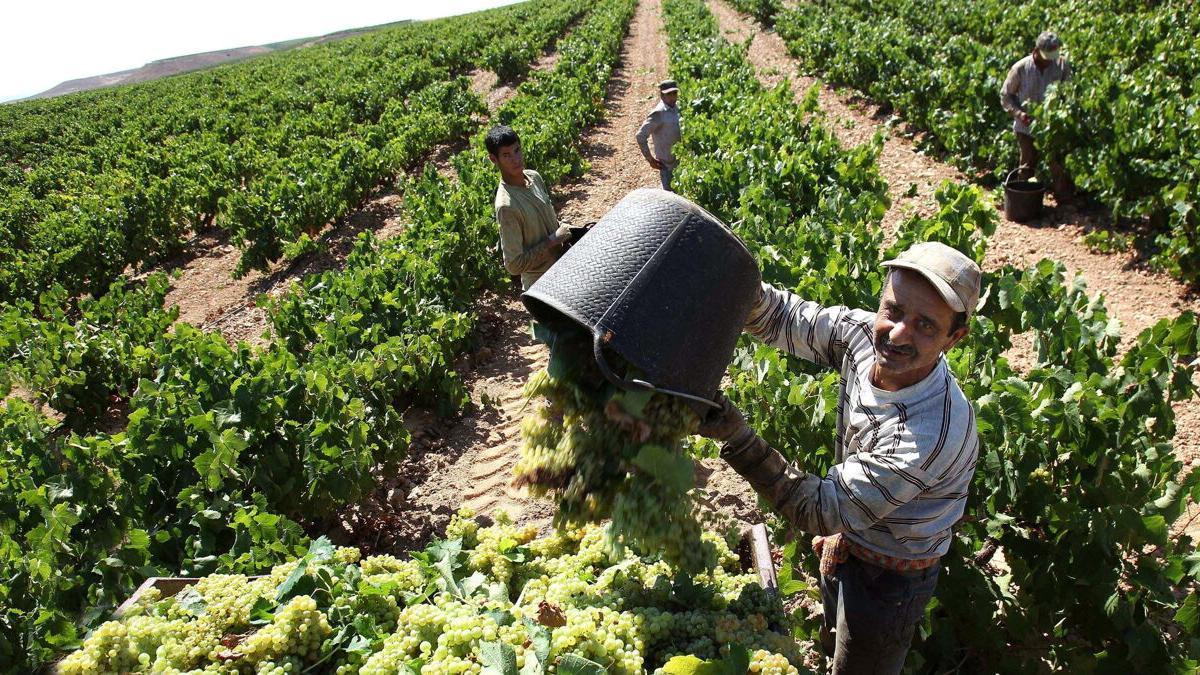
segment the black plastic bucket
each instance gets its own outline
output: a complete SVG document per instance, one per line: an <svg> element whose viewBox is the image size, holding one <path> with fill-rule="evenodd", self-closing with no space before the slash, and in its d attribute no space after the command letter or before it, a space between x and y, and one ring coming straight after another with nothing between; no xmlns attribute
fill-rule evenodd
<svg viewBox="0 0 1200 675"><path fill-rule="evenodd" d="M673 193L655 189L637 189L621 200L521 297L534 318L552 330L581 326L593 336L593 352L599 369L614 385L633 390L652 390L679 396L698 404L711 405L746 320L759 294L760 274L752 255L728 227L702 208ZM613 371L609 364L613 353L641 373L640 378Z"/></svg>
<svg viewBox="0 0 1200 675"><path fill-rule="evenodd" d="M1020 170L1019 166L1008 174L1003 184L1004 190L1004 210L1006 218L1015 222L1026 222L1039 218L1042 213L1046 188L1044 184L1033 180L1013 181L1012 177Z"/></svg>

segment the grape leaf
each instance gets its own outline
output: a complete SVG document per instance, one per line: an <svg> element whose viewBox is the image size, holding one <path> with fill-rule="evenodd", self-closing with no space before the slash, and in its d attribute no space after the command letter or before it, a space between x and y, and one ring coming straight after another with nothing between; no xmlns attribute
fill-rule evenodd
<svg viewBox="0 0 1200 675"><path fill-rule="evenodd" d="M561 675L602 675L607 673L607 668L595 662L575 654L568 654L559 657L556 662L557 668L557 672Z"/></svg>
<svg viewBox="0 0 1200 675"><path fill-rule="evenodd" d="M480 663L484 666L483 673L490 675L518 675L515 652L511 646L505 643L496 641L480 641L479 646Z"/></svg>
<svg viewBox="0 0 1200 675"><path fill-rule="evenodd" d="M642 447L637 456L633 458L632 463L669 489L678 493L686 493L695 483L695 474L694 465L691 459L681 454L673 453L661 446L648 444Z"/></svg>
<svg viewBox="0 0 1200 675"><path fill-rule="evenodd" d="M1176 612L1174 619L1188 634L1193 636L1197 635L1197 629L1200 628L1200 607L1198 607L1198 593L1192 592Z"/></svg>

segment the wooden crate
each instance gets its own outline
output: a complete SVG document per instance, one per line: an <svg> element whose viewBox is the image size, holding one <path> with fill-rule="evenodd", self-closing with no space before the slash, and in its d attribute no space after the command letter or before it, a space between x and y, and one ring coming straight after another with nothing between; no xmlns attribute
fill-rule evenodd
<svg viewBox="0 0 1200 675"><path fill-rule="evenodd" d="M747 571L753 570L757 572L762 587L773 596L778 596L778 582L770 547L767 531L765 524L760 523L753 526L743 534L741 545L738 552Z"/></svg>
<svg viewBox="0 0 1200 675"><path fill-rule="evenodd" d="M738 553L746 570L756 570L763 588L773 595L778 595L777 576L770 549L766 526L760 523L753 526L743 534ZM150 577L143 582L135 592L114 611L113 617L119 619L152 588L158 589L162 598L172 597L188 587L197 583L201 577ZM262 578L252 575L251 579Z"/></svg>

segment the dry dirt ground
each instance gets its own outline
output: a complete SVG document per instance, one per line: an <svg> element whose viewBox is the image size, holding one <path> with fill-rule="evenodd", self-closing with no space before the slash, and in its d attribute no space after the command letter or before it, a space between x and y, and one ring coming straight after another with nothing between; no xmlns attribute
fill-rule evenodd
<svg viewBox="0 0 1200 675"><path fill-rule="evenodd" d="M1103 294L1109 313L1123 323L1123 347L1128 347L1141 331L1163 318L1171 318L1183 311L1200 311L1200 303L1194 291L1167 276L1145 270L1132 255L1109 255L1090 252L1079 240L1084 231L1105 225L1104 214L1054 207L1052 199L1042 219L1026 224L1010 221L999 211L999 225L990 242L984 269L989 272L1008 264L1024 268L1047 256L1063 263L1069 275L1082 274L1091 292ZM934 190L944 180L968 181L959 170L919 151L911 139L882 123L886 116L860 96L841 94L819 80L798 74L799 63L789 55L781 38L719 0L708 3L728 39L739 42L750 40L749 58L755 66L760 80L769 87L788 79L799 100L810 87L818 87L819 104L830 128L847 147L867 142L878 132L886 134L878 165L888 184L893 203L882 223L889 232L914 213L926 216L935 209ZM1186 465L1200 465L1200 407L1195 400L1175 404L1177 431L1173 440L1177 454ZM1033 363L1032 341L1026 337L1015 345L1011 356L1019 368ZM1178 527L1188 524L1194 537L1200 537L1200 508L1195 505Z"/></svg>
<svg viewBox="0 0 1200 675"><path fill-rule="evenodd" d="M571 223L583 223L597 220L628 192L639 187L658 187L658 173L643 159L634 137L644 118L657 103L659 82L668 77L667 56L659 0L645 0L639 7L623 46L622 61L610 81L607 95L608 105L605 119L586 136L583 151L584 156L590 163L590 169L578 182L555 189L561 220Z"/></svg>

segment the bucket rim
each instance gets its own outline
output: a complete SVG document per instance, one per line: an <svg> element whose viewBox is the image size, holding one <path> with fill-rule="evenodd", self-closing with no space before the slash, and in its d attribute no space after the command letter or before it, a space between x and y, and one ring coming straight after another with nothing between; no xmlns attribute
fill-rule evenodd
<svg viewBox="0 0 1200 675"><path fill-rule="evenodd" d="M1039 181L1035 180L1025 180L1013 181L1011 177L1023 168L1020 165L1009 172L1002 184L1006 192L1022 193L1026 194L1043 193L1047 190L1047 186Z"/></svg>
<svg viewBox="0 0 1200 675"><path fill-rule="evenodd" d="M1047 190L1047 186L1037 181L1019 181L1004 185L1006 192L1021 194L1031 194L1043 193Z"/></svg>

